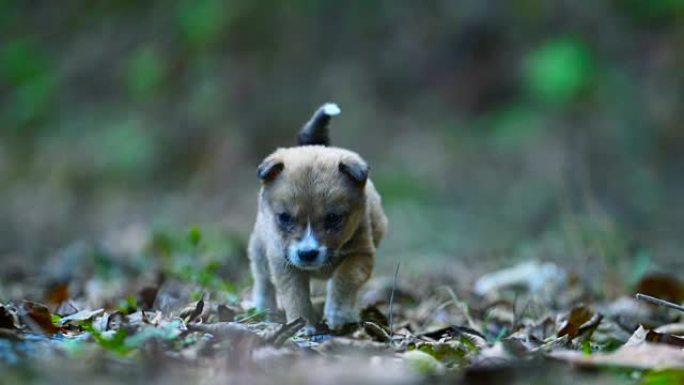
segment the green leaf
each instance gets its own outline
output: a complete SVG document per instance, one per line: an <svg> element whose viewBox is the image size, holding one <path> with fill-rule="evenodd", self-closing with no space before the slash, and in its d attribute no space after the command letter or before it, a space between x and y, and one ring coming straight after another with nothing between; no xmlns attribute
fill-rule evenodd
<svg viewBox="0 0 684 385"><path fill-rule="evenodd" d="M464 345L461 339L458 344L436 343L425 343L416 347L416 349L433 357L440 362L449 367L466 363L465 362L465 357L467 353L476 349L473 343L469 339Z"/></svg>
<svg viewBox="0 0 684 385"><path fill-rule="evenodd" d="M659 385L684 384L684 370L680 369L673 369L669 370L651 371L644 374L642 381L642 385Z"/></svg>
<svg viewBox="0 0 684 385"><path fill-rule="evenodd" d="M444 366L435 358L432 355L419 350L411 350L404 353L403 358L411 369L423 375L432 375L440 373L444 370Z"/></svg>
<svg viewBox="0 0 684 385"><path fill-rule="evenodd" d="M527 89L532 96L540 101L552 104L562 104L568 102L589 86L594 74L593 61L591 54L583 41L573 38L557 38L546 42L531 52L527 58L524 75Z"/></svg>
<svg viewBox="0 0 684 385"><path fill-rule="evenodd" d="M166 62L161 53L151 47L144 47L131 55L128 60L126 67L126 82L129 93L134 97L140 99L146 99L154 96L165 79L167 71Z"/></svg>
<svg viewBox="0 0 684 385"><path fill-rule="evenodd" d="M38 77L45 76L49 69L48 62L35 45L26 39L15 39L3 44L0 49L0 73L5 80L14 85L19 85Z"/></svg>
<svg viewBox="0 0 684 385"><path fill-rule="evenodd" d="M205 46L215 41L222 32L231 13L227 8L229 3L218 0L198 0L194 1L186 1L182 3L177 12L177 26L183 39L191 46Z"/></svg>
<svg viewBox="0 0 684 385"><path fill-rule="evenodd" d="M135 296L129 295L126 299L126 300L120 302L118 308L119 311L124 314L129 314L135 312L138 308L137 300Z"/></svg>
<svg viewBox="0 0 684 385"><path fill-rule="evenodd" d="M201 230L199 226L192 226L188 234L188 238L190 242L190 243L193 247L197 247L199 244L201 240L202 236Z"/></svg>
<svg viewBox="0 0 684 385"><path fill-rule="evenodd" d="M126 355L133 350L125 345L127 334L124 328L119 328L112 334L108 334L102 333L93 327L91 321L82 325L83 329L92 335L98 345L106 349L114 352L120 355Z"/></svg>
<svg viewBox="0 0 684 385"><path fill-rule="evenodd" d="M141 329L135 334L126 338L123 344L126 349L131 350L138 348L145 342L151 339L173 340L181 334L180 325L181 325L180 321L173 321L161 326L157 327L150 325L142 325Z"/></svg>
<svg viewBox="0 0 684 385"><path fill-rule="evenodd" d="M12 122L19 126L36 121L38 119L45 118L54 106L55 96L58 90L59 80L54 74L48 72L38 76L27 79L17 86L12 96L10 107L8 110L8 115Z"/></svg>

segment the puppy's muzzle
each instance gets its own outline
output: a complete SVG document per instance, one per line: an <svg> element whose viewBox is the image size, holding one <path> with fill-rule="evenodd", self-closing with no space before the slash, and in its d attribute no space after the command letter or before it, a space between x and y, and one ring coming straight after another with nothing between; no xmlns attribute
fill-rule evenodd
<svg viewBox="0 0 684 385"><path fill-rule="evenodd" d="M306 232L301 240L289 246L288 251L288 258L292 264L304 269L316 269L326 264L328 256L327 249L324 245L319 244L313 231L310 226L307 226Z"/></svg>
<svg viewBox="0 0 684 385"><path fill-rule="evenodd" d="M319 255L319 250L317 249L300 249L297 253L300 260L307 263L310 263L316 260Z"/></svg>

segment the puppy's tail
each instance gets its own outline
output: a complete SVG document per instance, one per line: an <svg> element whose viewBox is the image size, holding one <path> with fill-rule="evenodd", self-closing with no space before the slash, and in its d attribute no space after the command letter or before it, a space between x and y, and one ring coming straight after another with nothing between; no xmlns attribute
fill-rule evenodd
<svg viewBox="0 0 684 385"><path fill-rule="evenodd" d="M327 146L330 144L328 127L332 116L338 115L341 111L337 104L333 103L326 103L319 108L312 116L308 122L302 128L298 135L298 145L320 145Z"/></svg>

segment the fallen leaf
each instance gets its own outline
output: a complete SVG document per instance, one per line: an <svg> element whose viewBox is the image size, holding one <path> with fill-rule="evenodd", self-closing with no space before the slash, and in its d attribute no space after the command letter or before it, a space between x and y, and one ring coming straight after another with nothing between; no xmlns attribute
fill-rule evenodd
<svg viewBox="0 0 684 385"><path fill-rule="evenodd" d="M376 341L383 342L390 342L391 338L387 331L381 326L373 322L367 321L362 323L365 332L372 338Z"/></svg>
<svg viewBox="0 0 684 385"><path fill-rule="evenodd" d="M559 350L553 351L549 354L551 357L559 359L584 366L606 366L647 369L684 368L684 351L680 348L665 344L648 342L649 331L640 326L623 346L611 353L596 353L589 355L577 351L565 350Z"/></svg>
<svg viewBox="0 0 684 385"><path fill-rule="evenodd" d="M387 317L374 305L370 305L362 309L360 313L361 321L364 322L371 322L384 327L389 327L389 321Z"/></svg>
<svg viewBox="0 0 684 385"><path fill-rule="evenodd" d="M187 327L189 331L197 331L211 334L219 338L231 338L252 335L258 337L255 333L250 330L247 325L236 322L217 322L219 323L205 324L188 324Z"/></svg>
<svg viewBox="0 0 684 385"><path fill-rule="evenodd" d="M305 326L306 322L303 318L299 318L289 323L285 324L273 335L266 338L266 342L278 348L282 346L285 342L287 340L293 336L301 329Z"/></svg>
<svg viewBox="0 0 684 385"><path fill-rule="evenodd" d="M586 306L582 305L573 308L568 315L566 321L562 325L556 336L560 337L567 335L571 339L575 338L579 333L580 329L583 325L591 320L593 314Z"/></svg>
<svg viewBox="0 0 684 385"><path fill-rule="evenodd" d="M684 335L684 323L672 323L674 324L669 324L660 326L654 329L656 332L669 334L676 335L680 335L680 336Z"/></svg>
<svg viewBox="0 0 684 385"><path fill-rule="evenodd" d="M235 317L238 312L235 310L223 304L221 304L217 306L217 308L218 318L220 322L229 322L233 321Z"/></svg>
<svg viewBox="0 0 684 385"><path fill-rule="evenodd" d="M626 347L633 347L641 345L646 342L646 336L648 331L641 325L639 325L639 326L630 337L626 343L623 345Z"/></svg>
<svg viewBox="0 0 684 385"><path fill-rule="evenodd" d="M159 291L159 287L155 286L146 286L141 289L138 294L139 304L143 310L149 310L153 309L156 298Z"/></svg>
<svg viewBox="0 0 684 385"><path fill-rule="evenodd" d="M184 321L187 324L193 321L203 314L204 306L204 295L203 298L198 301L194 307L189 307L183 310L180 314L180 316Z"/></svg>
<svg viewBox="0 0 684 385"><path fill-rule="evenodd" d="M486 341L486 338L483 334L476 330L465 326L452 325L450 326L431 331L419 334L418 336L422 337L426 337L435 340L446 337L449 338L460 337L465 335L469 335L476 336Z"/></svg>
<svg viewBox="0 0 684 385"><path fill-rule="evenodd" d="M76 322L76 323L92 319L94 317L104 312L104 309L99 309L95 310L82 310L78 312L62 318L58 323L59 326L62 326L70 322Z"/></svg>
<svg viewBox="0 0 684 385"><path fill-rule="evenodd" d="M684 370L659 370L657 371L650 371L644 374L641 384L645 385L655 385L684 384Z"/></svg>
<svg viewBox="0 0 684 385"><path fill-rule="evenodd" d="M387 352L388 344L366 340L361 340L345 337L339 337L335 338L331 338L327 339L318 346L316 350L326 354L376 354Z"/></svg>
<svg viewBox="0 0 684 385"><path fill-rule="evenodd" d="M33 331L39 333L54 334L62 330L53 324L52 319L52 315L48 308L45 305L30 301L25 301L22 303L20 316L23 322Z"/></svg>
<svg viewBox="0 0 684 385"><path fill-rule="evenodd" d="M663 333L659 333L653 330L649 330L645 337L646 341L653 343L658 343L665 344L682 348L684 347L684 338L668 334Z"/></svg>
<svg viewBox="0 0 684 385"><path fill-rule="evenodd" d="M549 353L550 357L582 366L587 366L591 367L604 366L644 369L653 369L684 368L684 351L680 348L662 344L653 344L647 342L637 346L624 346L612 353L596 353L588 355L578 351L566 350L559 350Z"/></svg>
<svg viewBox="0 0 684 385"><path fill-rule="evenodd" d="M16 314L12 310L5 306L0 305L0 329L8 329L15 330L19 329L18 319Z"/></svg>
<svg viewBox="0 0 684 385"><path fill-rule="evenodd" d="M505 289L514 288L523 288L530 293L537 294L551 295L567 285L568 281L567 273L561 268L553 263L530 261L512 267L487 274L479 278L475 283L472 291L479 296L486 296L495 294Z"/></svg>
<svg viewBox="0 0 684 385"><path fill-rule="evenodd" d="M403 354L403 359L411 369L423 375L433 375L443 373L445 370L445 366L438 360L429 354L418 350L412 350Z"/></svg>
<svg viewBox="0 0 684 385"><path fill-rule="evenodd" d="M681 303L684 299L684 284L675 277L670 275L653 273L645 276L637 283L634 293L639 293L662 299L676 303Z"/></svg>
<svg viewBox="0 0 684 385"><path fill-rule="evenodd" d="M547 339L547 338L556 334L556 323L554 319L550 316L545 316L542 320L538 321L526 326L526 333L538 341L543 341Z"/></svg>
<svg viewBox="0 0 684 385"><path fill-rule="evenodd" d="M64 281L60 281L52 284L48 286L45 292L44 298L47 303L56 304L60 304L64 302L69 298L69 294L68 287L69 283Z"/></svg>

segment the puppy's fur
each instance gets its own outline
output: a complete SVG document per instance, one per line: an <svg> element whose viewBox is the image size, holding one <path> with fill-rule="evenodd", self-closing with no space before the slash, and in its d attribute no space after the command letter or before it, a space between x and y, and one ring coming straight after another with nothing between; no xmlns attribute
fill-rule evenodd
<svg viewBox="0 0 684 385"><path fill-rule="evenodd" d="M371 275L375 250L387 228L387 220L383 211L379 195L368 177L368 166L358 154L344 149L329 147L327 128L331 116L339 112L336 105L326 104L318 110L300 132L298 147L279 149L265 159L257 170L262 183L255 226L250 239L248 251L254 280L253 295L254 307L276 310L276 292L289 322L302 316L307 322L307 332L313 332L317 320L310 299L310 278L328 280L324 316L330 329L338 329L349 323L358 322L358 311L355 304L358 291Z"/></svg>

